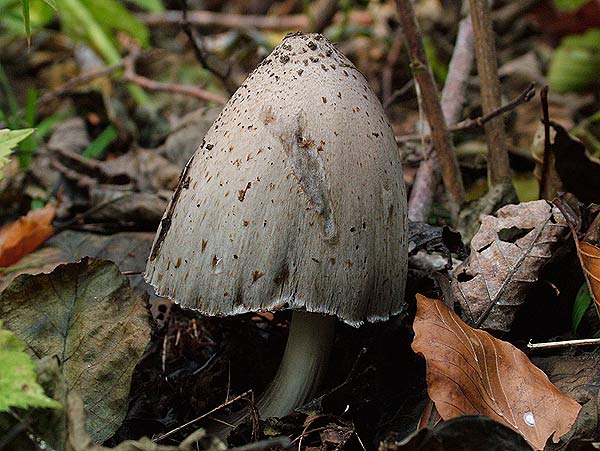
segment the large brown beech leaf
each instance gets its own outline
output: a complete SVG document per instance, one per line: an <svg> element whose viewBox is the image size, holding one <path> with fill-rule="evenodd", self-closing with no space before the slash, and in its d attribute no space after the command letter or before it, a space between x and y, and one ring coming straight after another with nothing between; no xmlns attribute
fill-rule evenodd
<svg viewBox="0 0 600 451"><path fill-rule="evenodd" d="M558 208L543 200L512 205L508 205L498 210L496 216L482 216L481 227L471 242L471 254L455 271L452 281L452 291L462 307L466 320L469 324L489 330L506 332L510 330L515 315L532 284L537 281L540 270L550 257L559 238L568 230L566 222Z"/></svg>
<svg viewBox="0 0 600 451"><path fill-rule="evenodd" d="M600 249L597 245L600 241L600 214L598 214L592 223L581 241L577 238L577 233L573 234L575 240L580 261L586 280L588 284L590 293L595 303L598 314L600 315Z"/></svg>
<svg viewBox="0 0 600 451"><path fill-rule="evenodd" d="M526 355L509 343L499 340L484 331L471 328L442 302L417 295L417 312L413 327L415 332L412 347L414 351L423 355L427 362L427 380L428 392L441 417L445 420L463 415L481 414L507 425L522 435L536 449L543 449L550 435L556 443L560 436L569 431L581 408L579 404L564 394L550 382L547 376L530 362Z"/></svg>

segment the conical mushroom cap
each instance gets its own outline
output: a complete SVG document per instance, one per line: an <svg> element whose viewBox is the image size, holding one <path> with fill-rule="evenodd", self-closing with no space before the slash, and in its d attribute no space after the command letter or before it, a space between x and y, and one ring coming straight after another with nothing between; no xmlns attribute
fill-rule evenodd
<svg viewBox="0 0 600 451"><path fill-rule="evenodd" d="M384 320L403 309L407 262L407 239L406 198L399 152L380 103L357 68L322 35L297 33L288 35L235 92L186 167L157 233L145 275L158 293L209 315L232 315L246 312L290 308L337 315L341 320L356 326L366 321Z"/></svg>

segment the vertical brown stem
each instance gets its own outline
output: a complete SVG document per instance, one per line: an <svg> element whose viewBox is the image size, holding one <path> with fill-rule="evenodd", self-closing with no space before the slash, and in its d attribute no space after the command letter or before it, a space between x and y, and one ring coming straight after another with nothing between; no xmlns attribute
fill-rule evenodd
<svg viewBox="0 0 600 451"><path fill-rule="evenodd" d="M449 66L448 74L441 98L441 106L447 124L454 124L459 121L465 99L465 93L473 62L473 31L471 19L468 17L460 21L453 54ZM427 220L435 192L439 183L440 175L440 167L439 158L433 152L430 157L422 161L415 178L408 203L408 216L410 220L423 222Z"/></svg>
<svg viewBox="0 0 600 451"><path fill-rule="evenodd" d="M555 197L558 176L555 169L555 159L551 149L550 125L548 99L548 86L544 86L540 93L543 115L544 137L544 151L543 160L539 190L539 198L542 199L550 200Z"/></svg>
<svg viewBox="0 0 600 451"><path fill-rule="evenodd" d="M477 67L481 85L482 106L484 115L488 114L497 109L501 106L500 89L495 46L495 38L492 26L490 8L487 0L469 0L475 39L475 50L477 62ZM485 124L485 131L488 150L488 182L490 186L497 184L506 184L510 183L511 178L503 119L502 117L496 117Z"/></svg>
<svg viewBox="0 0 600 451"><path fill-rule="evenodd" d="M425 52L421 34L418 26L412 5L410 0L396 0L400 23L408 46L409 55L414 78L420 86L423 100L423 107L431 129L432 142L438 152L444 185L450 197L450 209L453 219L457 218L458 211L464 199L464 189L458 164L448 129L440 103L438 92Z"/></svg>

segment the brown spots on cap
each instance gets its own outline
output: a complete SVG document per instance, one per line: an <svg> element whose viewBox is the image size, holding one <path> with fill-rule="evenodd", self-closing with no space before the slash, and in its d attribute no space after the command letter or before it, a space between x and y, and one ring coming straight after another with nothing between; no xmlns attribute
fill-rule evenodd
<svg viewBox="0 0 600 451"><path fill-rule="evenodd" d="M261 119L264 125L266 126L273 122L275 119L271 106L264 110L263 111L261 115Z"/></svg>
<svg viewBox="0 0 600 451"><path fill-rule="evenodd" d="M264 273L260 271L257 270L252 273L252 279L253 283L257 281L259 279L264 276Z"/></svg>
<svg viewBox="0 0 600 451"><path fill-rule="evenodd" d="M322 97L322 101L325 105L327 102L327 98L326 97Z"/></svg>
<svg viewBox="0 0 600 451"><path fill-rule="evenodd" d="M243 219L243 226L246 227L249 225L249 220L245 219Z"/></svg>
<svg viewBox="0 0 600 451"><path fill-rule="evenodd" d="M307 45L311 50L315 51L317 49L317 45L313 41L309 41L307 44Z"/></svg>
<svg viewBox="0 0 600 451"><path fill-rule="evenodd" d="M280 58L280 60L282 64L286 64L288 61L289 63L290 57L287 55L282 55Z"/></svg>
<svg viewBox="0 0 600 451"><path fill-rule="evenodd" d="M251 182L248 182L245 188L241 190L239 190L238 195L238 200L241 202L243 202L246 195L247 190L250 189L250 188L252 184Z"/></svg>
<svg viewBox="0 0 600 451"><path fill-rule="evenodd" d="M201 252L203 253L205 251L207 244L208 240L204 239L202 239L201 242Z"/></svg>
<svg viewBox="0 0 600 451"><path fill-rule="evenodd" d="M182 259L180 255L177 260L174 266L176 269L180 267L182 262Z"/></svg>

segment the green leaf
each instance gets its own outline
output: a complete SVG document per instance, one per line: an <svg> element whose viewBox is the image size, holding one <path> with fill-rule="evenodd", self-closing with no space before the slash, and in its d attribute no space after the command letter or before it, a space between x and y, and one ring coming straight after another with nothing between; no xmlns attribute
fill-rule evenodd
<svg viewBox="0 0 600 451"><path fill-rule="evenodd" d="M150 12L157 13L164 11L164 7L161 0L131 0L131 2L135 4L141 8L146 10Z"/></svg>
<svg viewBox="0 0 600 451"><path fill-rule="evenodd" d="M29 128L31 129L14 130L0 129L0 180L2 176L1 168L8 163L8 157L16 146L32 134L35 129Z"/></svg>
<svg viewBox="0 0 600 451"><path fill-rule="evenodd" d="M592 29L582 35L569 36L563 39L560 45L553 53L548 72L548 81L551 88L557 92L578 91L589 89L599 84L598 72L600 74L600 29Z"/></svg>
<svg viewBox="0 0 600 451"><path fill-rule="evenodd" d="M2 321L0 321L0 412L6 412L12 407L23 408L35 407L54 408L62 407L60 403L46 396L42 387L37 383L34 363L29 355L24 352L26 346L11 332L2 328Z"/></svg>
<svg viewBox="0 0 600 451"><path fill-rule="evenodd" d="M587 310L592 303L592 299L587 282L584 282L581 286L578 292L573 306L572 315L572 330L575 335L584 315Z"/></svg>
<svg viewBox="0 0 600 451"><path fill-rule="evenodd" d="M556 9L561 12L573 12L577 10L582 6L590 0L554 0L553 2Z"/></svg>
<svg viewBox="0 0 600 451"><path fill-rule="evenodd" d="M152 320L147 309L147 299L130 289L128 277L122 275L114 263L102 260L84 259L78 263L60 265L49 274L21 275L0 293L0 315L11 330L26 343L28 350L37 356L56 356L70 389L78 391L83 397L88 416L86 427L96 442L102 442L113 435L125 417L132 373L150 338Z"/></svg>
<svg viewBox="0 0 600 451"><path fill-rule="evenodd" d="M88 10L95 19L106 32L123 31L136 40L145 48L149 43L149 31L147 27L136 19L122 4L115 0L79 0Z"/></svg>
<svg viewBox="0 0 600 451"><path fill-rule="evenodd" d="M25 30L27 39L28 49L30 45L31 32L30 15L30 11L29 0L21 0L23 20L24 22Z"/></svg>
<svg viewBox="0 0 600 451"><path fill-rule="evenodd" d="M82 153L82 156L92 159L99 159L103 157L108 146L117 139L118 136L116 128L111 124L103 130L97 138L92 142L89 145Z"/></svg>
<svg viewBox="0 0 600 451"><path fill-rule="evenodd" d="M44 0L45 3L50 6L53 10L57 12L58 11L57 6L55 0Z"/></svg>

